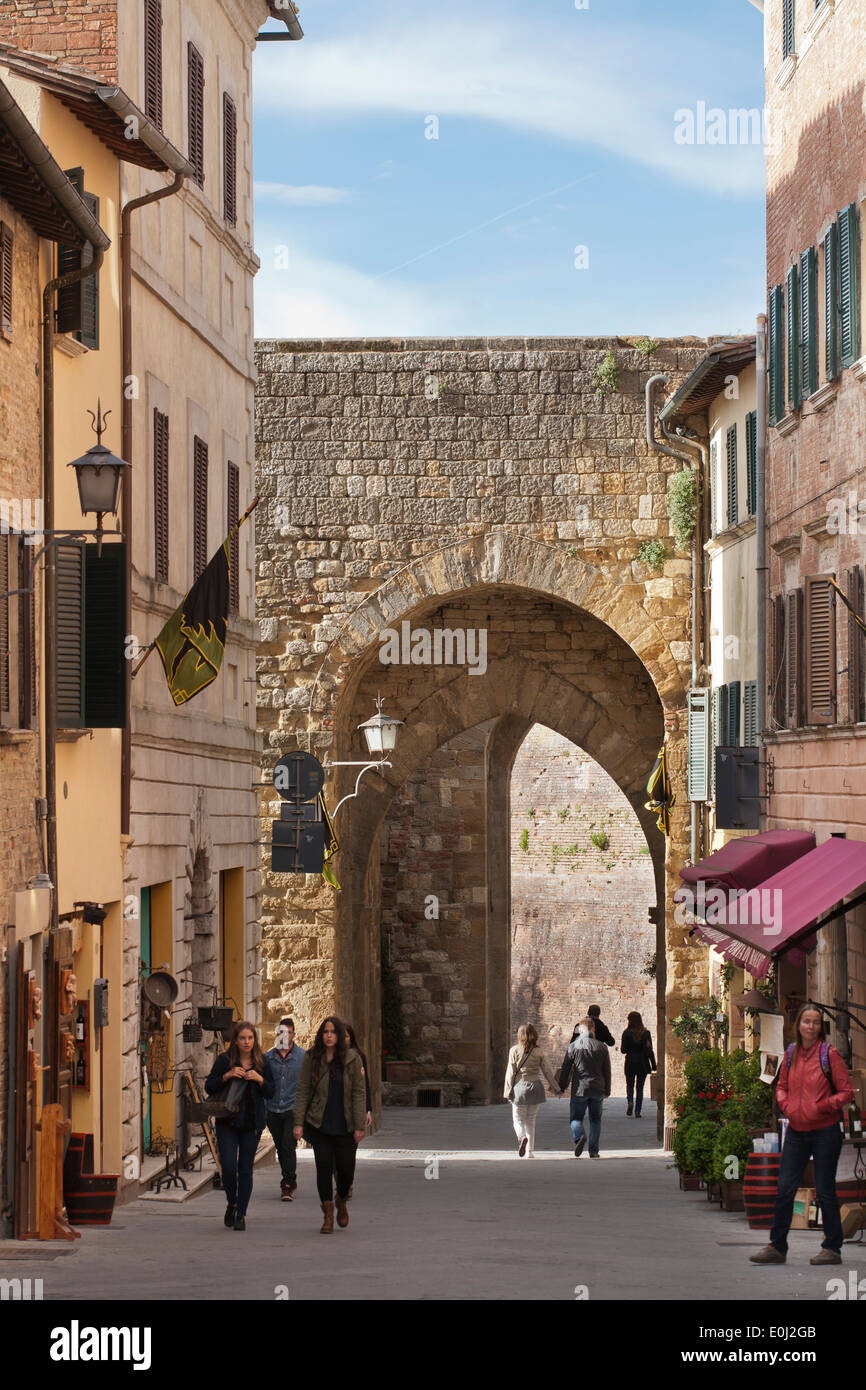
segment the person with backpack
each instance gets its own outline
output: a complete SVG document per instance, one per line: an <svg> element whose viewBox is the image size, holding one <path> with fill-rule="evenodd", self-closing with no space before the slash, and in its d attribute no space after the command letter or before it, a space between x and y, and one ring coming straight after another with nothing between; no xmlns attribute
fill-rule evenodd
<svg viewBox="0 0 866 1390"><path fill-rule="evenodd" d="M532 1024L524 1024L517 1031L517 1045L510 1050L504 1086L504 1098L512 1103L513 1126L518 1140L518 1157L534 1157L535 1129L538 1111L545 1098L544 1079L555 1095L560 1093L549 1064L538 1046L538 1032Z"/></svg>
<svg viewBox="0 0 866 1390"><path fill-rule="evenodd" d="M560 1071L560 1086L564 1092L571 1078L570 1125L575 1146L574 1151L575 1157L580 1158L587 1141L584 1126L584 1117L589 1109L589 1157L598 1159L603 1102L611 1093L611 1064L607 1046L594 1038L594 1020L587 1016L576 1027Z"/></svg>
<svg viewBox="0 0 866 1390"><path fill-rule="evenodd" d="M641 1114L644 1086L647 1075L657 1069L650 1031L644 1027L640 1013L632 1010L628 1015L628 1027L622 1034L621 1051L625 1056L625 1072L627 1099L626 1115L640 1118Z"/></svg>
<svg viewBox="0 0 866 1390"><path fill-rule="evenodd" d="M820 1252L809 1260L812 1265L840 1264L843 1233L836 1189L836 1175L843 1138L840 1121L854 1094L848 1072L838 1051L826 1042L824 1016L815 1005L807 1003L800 1008L795 1023L795 1042L787 1047L776 1085L776 1102L789 1121L781 1155L778 1186L769 1244L748 1258L755 1264L785 1264L795 1196L808 1160L814 1159L816 1198L821 1210L824 1239Z"/></svg>

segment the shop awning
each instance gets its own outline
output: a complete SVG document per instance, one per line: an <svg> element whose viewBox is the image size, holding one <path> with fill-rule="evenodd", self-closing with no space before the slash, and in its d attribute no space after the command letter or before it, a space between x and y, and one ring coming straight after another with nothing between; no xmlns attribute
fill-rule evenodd
<svg viewBox="0 0 866 1390"><path fill-rule="evenodd" d="M833 837L746 891L732 891L726 887L717 893L707 892L703 900L705 921L695 926L695 934L760 979L766 975L772 957L785 953L796 961L814 945L817 930L845 910L840 901L866 886L866 842Z"/></svg>
<svg viewBox="0 0 866 1390"><path fill-rule="evenodd" d="M815 837L813 833L783 829L769 831L732 841L694 865L681 870L680 876L685 884L695 885L702 882L708 885L746 889L753 888L815 848Z"/></svg>

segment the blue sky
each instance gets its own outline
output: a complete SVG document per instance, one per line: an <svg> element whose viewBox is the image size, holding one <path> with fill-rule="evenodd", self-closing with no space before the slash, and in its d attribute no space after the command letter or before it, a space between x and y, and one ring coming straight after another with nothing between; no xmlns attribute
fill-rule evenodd
<svg viewBox="0 0 866 1390"><path fill-rule="evenodd" d="M255 285L257 337L408 335L668 335L749 332L763 304L763 148L757 144L682 144L675 139L679 110L759 108L763 100L763 18L747 0L591 0L580 10L574 0L437 0L434 6L410 0L306 0L299 15L306 34L301 43L259 44L254 60L255 246L263 264Z"/></svg>

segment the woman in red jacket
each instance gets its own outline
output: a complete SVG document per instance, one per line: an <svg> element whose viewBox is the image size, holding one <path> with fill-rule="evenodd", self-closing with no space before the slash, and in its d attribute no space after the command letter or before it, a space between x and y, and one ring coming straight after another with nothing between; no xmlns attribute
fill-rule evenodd
<svg viewBox="0 0 866 1390"><path fill-rule="evenodd" d="M823 1015L814 1005L806 1004L800 1008L795 1025L796 1044L783 1061L776 1089L777 1104L789 1121L781 1156L778 1187L769 1245L749 1258L756 1264L784 1264L795 1195L808 1159L814 1158L816 1197L821 1209L824 1239L821 1251L809 1261L814 1265L841 1263L843 1236L836 1186L836 1174L843 1136L840 1127L841 1114L853 1099L853 1089L845 1066L837 1050L826 1044Z"/></svg>

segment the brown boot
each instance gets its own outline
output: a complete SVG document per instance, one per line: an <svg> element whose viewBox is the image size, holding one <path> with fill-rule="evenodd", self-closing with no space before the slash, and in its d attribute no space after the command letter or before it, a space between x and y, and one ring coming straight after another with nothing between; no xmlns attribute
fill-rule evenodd
<svg viewBox="0 0 866 1390"><path fill-rule="evenodd" d="M348 1227L349 1222L349 1217L345 1198L341 1198L337 1193L336 1200L337 1225L342 1228Z"/></svg>
<svg viewBox="0 0 866 1390"><path fill-rule="evenodd" d="M333 1233L334 1229L334 1201L320 1203L324 1216L323 1223L320 1229L320 1234Z"/></svg>

